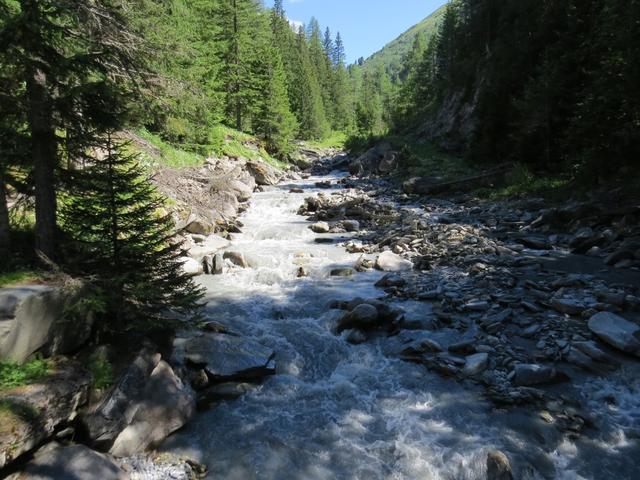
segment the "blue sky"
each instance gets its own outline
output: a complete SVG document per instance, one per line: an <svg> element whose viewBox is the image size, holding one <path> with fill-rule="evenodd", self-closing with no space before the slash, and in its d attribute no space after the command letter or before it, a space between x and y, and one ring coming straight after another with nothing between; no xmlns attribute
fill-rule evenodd
<svg viewBox="0 0 640 480"><path fill-rule="evenodd" d="M340 31L345 44L348 62L353 62L361 56L366 58L444 4L447 0L285 0L285 9L290 20L307 23L313 15L317 18L323 29L328 26L335 36L336 31ZM265 0L265 4L270 8L273 4L273 0Z"/></svg>

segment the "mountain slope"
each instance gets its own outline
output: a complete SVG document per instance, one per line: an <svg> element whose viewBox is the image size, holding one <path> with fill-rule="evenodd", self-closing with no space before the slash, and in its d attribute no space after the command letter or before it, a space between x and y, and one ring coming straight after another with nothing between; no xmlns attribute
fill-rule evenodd
<svg viewBox="0 0 640 480"><path fill-rule="evenodd" d="M423 35L427 38L436 33L439 23L443 16L446 8L445 4L436 11L416 25L415 25L377 52L365 60L363 67L364 71L374 71L383 66L391 78L395 78L401 69L403 57L411 50L414 40L417 35Z"/></svg>

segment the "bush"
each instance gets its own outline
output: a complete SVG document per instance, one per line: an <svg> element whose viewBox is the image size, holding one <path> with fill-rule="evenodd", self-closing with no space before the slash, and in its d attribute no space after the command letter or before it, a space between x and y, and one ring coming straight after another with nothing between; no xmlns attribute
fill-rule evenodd
<svg viewBox="0 0 640 480"><path fill-rule="evenodd" d="M49 368L49 362L40 358L36 358L27 363L22 365L12 362L0 362L0 389L16 387L33 383L47 375Z"/></svg>

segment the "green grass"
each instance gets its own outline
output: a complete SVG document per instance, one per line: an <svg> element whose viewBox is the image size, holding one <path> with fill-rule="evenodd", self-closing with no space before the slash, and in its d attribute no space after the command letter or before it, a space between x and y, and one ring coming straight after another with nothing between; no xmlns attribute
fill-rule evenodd
<svg viewBox="0 0 640 480"><path fill-rule="evenodd" d="M0 390L17 387L34 383L47 375L49 371L49 361L37 358L22 365L12 362L0 362Z"/></svg>
<svg viewBox="0 0 640 480"><path fill-rule="evenodd" d="M172 145L165 141L159 136L150 132L143 128L135 132L139 137L148 142L160 152L159 156L155 155L141 145L133 142L129 145L130 153L136 153L140 155L142 164L150 168L161 166L166 166L174 168L195 167L202 165L204 163L205 157L196 153L184 150Z"/></svg>
<svg viewBox="0 0 640 480"><path fill-rule="evenodd" d="M347 134L343 132L332 132L331 134L323 139L319 140L310 140L301 142L302 145L308 147L312 149L319 149L332 148L341 149L345 148L345 144L347 140Z"/></svg>
<svg viewBox="0 0 640 480"><path fill-rule="evenodd" d="M539 176L534 174L524 165L516 165L512 171L507 175L506 184L500 187L491 189L480 189L475 192L478 196L494 199L513 198L523 198L533 196L541 196L551 200L556 199L560 200L567 197L567 188L571 182L570 177L559 177Z"/></svg>
<svg viewBox="0 0 640 480"><path fill-rule="evenodd" d="M23 269L25 270L19 270L7 272L0 272L0 288L16 285L22 284L38 280L41 276L38 271Z"/></svg>

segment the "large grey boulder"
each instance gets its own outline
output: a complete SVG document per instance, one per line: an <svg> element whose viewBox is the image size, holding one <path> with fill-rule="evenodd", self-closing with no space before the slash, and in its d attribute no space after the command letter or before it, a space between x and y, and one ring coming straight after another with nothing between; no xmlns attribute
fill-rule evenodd
<svg viewBox="0 0 640 480"><path fill-rule="evenodd" d="M151 374L142 394L142 399L130 406L125 415L129 424L117 437L110 451L112 455L119 457L130 456L147 450L158 445L169 435L183 426L192 419L196 412L195 396L189 387L185 385L166 362L160 361Z"/></svg>
<svg viewBox="0 0 640 480"><path fill-rule="evenodd" d="M640 358L640 326L625 319L615 314L607 312L600 312L591 317L588 323L589 329L600 339L604 342L624 352Z"/></svg>
<svg viewBox="0 0 640 480"><path fill-rule="evenodd" d="M275 373L274 353L271 349L251 340L237 336L219 333L204 333L196 336L177 338L174 342L175 351L173 356L192 366L203 368L213 382L222 382L243 380L247 381L256 380Z"/></svg>
<svg viewBox="0 0 640 480"><path fill-rule="evenodd" d="M0 468L10 463L19 456L33 449L51 437L58 428L62 428L76 418L78 408L87 401L92 376L77 363L60 357L50 367L50 371L46 377L33 384L2 391L0 395L0 403L2 407L0 414Z"/></svg>
<svg viewBox="0 0 640 480"><path fill-rule="evenodd" d="M94 318L93 314L87 306L83 308L79 302L84 294L82 286L78 284L63 288L54 286L30 285L20 287L0 289L0 360L10 360L21 364L37 351L49 355L71 353L83 345L89 338Z"/></svg>
<svg viewBox="0 0 640 480"><path fill-rule="evenodd" d="M196 260L201 260L208 255L213 255L230 245L229 241L217 235L210 235L205 238L205 240L189 249L189 256Z"/></svg>
<svg viewBox="0 0 640 480"><path fill-rule="evenodd" d="M375 264L375 268L382 271L391 272L396 272L409 271L413 269L413 263L390 251L385 251L378 256Z"/></svg>
<svg viewBox="0 0 640 480"><path fill-rule="evenodd" d="M379 326L379 313L376 307L367 303L363 303L358 305L339 319L337 326L337 332L340 333L345 330L354 329L370 330Z"/></svg>
<svg viewBox="0 0 640 480"><path fill-rule="evenodd" d="M53 442L37 452L33 460L29 462L21 472L14 476L11 480L87 480L92 479L109 480L126 480L130 478L113 460L106 456L81 445L63 446Z"/></svg>
<svg viewBox="0 0 640 480"><path fill-rule="evenodd" d="M82 418L89 437L97 448L108 450L118 436L128 425L127 413L132 411L132 407L143 401L145 391L149 378L160 362L161 358L160 354L144 350L136 357L100 402L90 408Z"/></svg>
<svg viewBox="0 0 640 480"><path fill-rule="evenodd" d="M257 184L263 186L270 186L275 185L281 180L281 173L273 167L263 162L248 161L246 166L249 173L254 177Z"/></svg>

